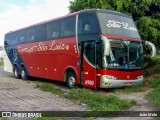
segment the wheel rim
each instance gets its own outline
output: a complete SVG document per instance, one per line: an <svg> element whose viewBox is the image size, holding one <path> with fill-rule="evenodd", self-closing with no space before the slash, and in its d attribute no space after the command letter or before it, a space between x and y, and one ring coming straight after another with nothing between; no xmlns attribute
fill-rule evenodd
<svg viewBox="0 0 160 120"><path fill-rule="evenodd" d="M23 70L22 69L21 74L22 78L26 77L25 76L25 71Z"/></svg>
<svg viewBox="0 0 160 120"><path fill-rule="evenodd" d="M18 76L18 72L16 68L14 71L14 75L17 77Z"/></svg>
<svg viewBox="0 0 160 120"><path fill-rule="evenodd" d="M75 84L75 78L74 77L70 77L68 81L70 86L73 87Z"/></svg>

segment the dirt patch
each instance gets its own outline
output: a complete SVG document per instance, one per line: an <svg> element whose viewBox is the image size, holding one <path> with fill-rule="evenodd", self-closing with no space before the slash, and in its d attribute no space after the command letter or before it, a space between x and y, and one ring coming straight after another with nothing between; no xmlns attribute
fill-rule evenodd
<svg viewBox="0 0 160 120"><path fill-rule="evenodd" d="M152 111L156 110L152 104L150 103L149 102L145 97L148 93L152 91L151 87L150 89L147 90L143 92L132 93L120 95L118 96L122 99L131 100L135 100L137 104L133 107L128 110L131 111Z"/></svg>

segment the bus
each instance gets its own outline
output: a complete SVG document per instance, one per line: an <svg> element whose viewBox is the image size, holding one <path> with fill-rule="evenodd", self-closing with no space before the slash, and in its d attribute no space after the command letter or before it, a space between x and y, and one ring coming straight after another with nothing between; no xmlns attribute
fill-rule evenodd
<svg viewBox="0 0 160 120"><path fill-rule="evenodd" d="M3 50L4 52L3 46L0 46L0 63L3 63Z"/></svg>
<svg viewBox="0 0 160 120"><path fill-rule="evenodd" d="M5 71L12 72L13 70L14 77L18 79L20 78L25 80L30 76L41 78L66 82L69 88L73 88L77 85L82 85L89 88L115 88L136 85L141 85L143 82L143 76L144 72L143 67L143 63L144 57L142 41L132 18L132 17L122 13L114 11L101 9L90 9L88 10L84 10L73 13L71 13L61 17L34 24L30 26L6 33L4 41L4 46L6 54L4 61L4 67Z"/></svg>

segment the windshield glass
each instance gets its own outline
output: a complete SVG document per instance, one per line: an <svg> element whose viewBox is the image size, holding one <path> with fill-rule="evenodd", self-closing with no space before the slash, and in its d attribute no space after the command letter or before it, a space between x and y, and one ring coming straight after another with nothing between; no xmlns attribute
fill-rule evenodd
<svg viewBox="0 0 160 120"><path fill-rule="evenodd" d="M110 42L110 47L111 45L110 54L108 56L104 56L103 61L103 66L108 68L109 69L116 69L129 70L142 69L143 65L143 48L141 43L137 42L130 41L126 41L110 39L109 38Z"/></svg>
<svg viewBox="0 0 160 120"><path fill-rule="evenodd" d="M103 34L106 34L115 35L128 37L141 39L140 38L140 37L136 27L133 20L131 19L133 18L127 17L126 17L118 15L106 13L98 13L98 18L100 23L100 27Z"/></svg>

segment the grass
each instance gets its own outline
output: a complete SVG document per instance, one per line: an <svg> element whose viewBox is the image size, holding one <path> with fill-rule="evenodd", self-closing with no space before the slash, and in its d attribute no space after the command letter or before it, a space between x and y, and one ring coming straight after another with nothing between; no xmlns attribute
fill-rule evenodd
<svg viewBox="0 0 160 120"><path fill-rule="evenodd" d="M145 77L149 76L153 74L160 73L160 55L156 56L155 58L147 60L149 62L146 62L145 67L145 71L144 75Z"/></svg>
<svg viewBox="0 0 160 120"><path fill-rule="evenodd" d="M145 72L145 76L147 76L146 83L145 81L146 86L150 87L154 88L153 89L150 93L146 95L146 98L152 103L159 109L160 109L160 55L158 56L151 61L150 61L149 65L150 63L150 67L146 67ZM160 120L160 117L158 117L157 120ZM159 76L157 76L153 74L157 74Z"/></svg>
<svg viewBox="0 0 160 120"><path fill-rule="evenodd" d="M73 89L68 92L65 92L60 89L61 88L56 88L53 84L49 83L45 83L41 84L35 85L39 88L44 91L50 92L52 93L68 99L75 101L77 103L81 104L85 104L88 108L89 111L118 111L126 109L130 107L131 107L137 103L135 101L123 100L122 100L115 96L111 95L105 95L101 93L97 94L97 93L92 92L92 90L88 89Z"/></svg>
<svg viewBox="0 0 160 120"><path fill-rule="evenodd" d="M48 92L52 92L54 94L61 95L62 96L63 95L63 91L62 90L58 88L53 86L51 83L47 83L39 84L37 82L36 87L39 88L44 91Z"/></svg>
<svg viewBox="0 0 160 120"><path fill-rule="evenodd" d="M147 100L148 99L154 104L158 107L160 108L160 78L155 78L154 80L150 81L150 86L154 88L155 89L148 94L147 94L146 98L147 96Z"/></svg>
<svg viewBox="0 0 160 120"><path fill-rule="evenodd" d="M0 120L8 120L8 118L7 117L4 117L0 118Z"/></svg>
<svg viewBox="0 0 160 120"><path fill-rule="evenodd" d="M156 78L152 80L149 82L149 83L152 88L154 88L153 91L152 91L148 94L146 96L147 99L156 106L156 108L160 109L160 78ZM158 117L157 120L160 120L160 117Z"/></svg>
<svg viewBox="0 0 160 120"><path fill-rule="evenodd" d="M89 111L119 111L130 107L134 105L135 103L135 101L132 101L122 100L115 96L111 95L105 95L100 93L100 94L93 93L90 89L74 89L66 95L65 94L65 98L67 98L73 100L78 100L82 103L88 104L87 105L89 109Z"/></svg>
<svg viewBox="0 0 160 120"><path fill-rule="evenodd" d="M139 92L143 92L144 90L144 86L140 85L142 86L132 86L121 88L114 89L113 92L118 93L126 93Z"/></svg>

